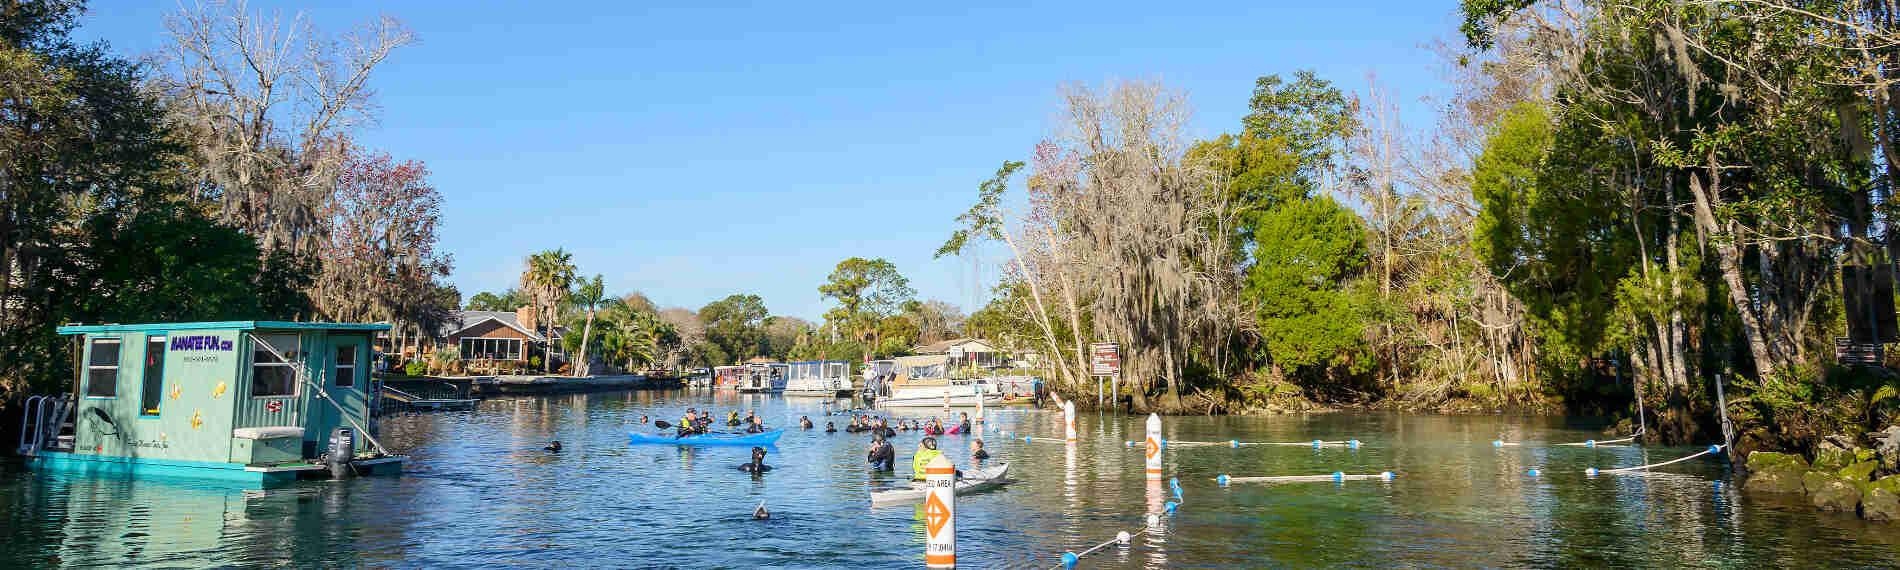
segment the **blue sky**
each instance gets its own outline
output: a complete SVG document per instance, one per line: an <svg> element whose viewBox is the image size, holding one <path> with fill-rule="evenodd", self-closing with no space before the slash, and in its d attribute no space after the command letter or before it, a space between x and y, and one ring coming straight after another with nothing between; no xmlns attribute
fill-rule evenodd
<svg viewBox="0 0 1900 570"><path fill-rule="evenodd" d="M759 293L773 313L817 319L827 306L816 290L837 261L853 256L887 258L906 274L920 295L974 308L1004 259L996 247L971 259L931 259L982 182L1006 159L1023 159L1051 129L1063 84L1151 79L1188 93L1195 109L1193 135L1205 137L1236 130L1256 77L1310 68L1349 91L1362 91L1370 74L1397 98L1409 127L1428 127L1433 109L1423 98L1450 94L1429 44L1456 35L1455 0L1365 2L836 4L711 2L653 6L646 3L352 2L259 2L252 10L306 15L322 32L335 34L384 12L402 19L422 41L397 53L372 80L381 120L357 135L360 143L426 164L444 198L442 244L456 259L454 282L466 296L513 285L529 252L566 247L584 274L603 273L611 291L644 291L659 305L695 307L736 292ZM186 2L174 0L95 0L78 33L133 57L153 51L164 42L163 18Z"/></svg>

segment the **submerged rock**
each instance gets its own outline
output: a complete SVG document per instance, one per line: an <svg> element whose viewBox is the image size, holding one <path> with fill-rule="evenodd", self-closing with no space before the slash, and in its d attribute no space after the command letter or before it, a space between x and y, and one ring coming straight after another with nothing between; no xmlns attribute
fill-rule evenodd
<svg viewBox="0 0 1900 570"><path fill-rule="evenodd" d="M1803 477L1803 486L1808 494L1811 503L1822 510L1837 512L1855 513L1863 496L1860 488L1853 483L1834 474L1818 470L1807 472Z"/></svg>
<svg viewBox="0 0 1900 570"><path fill-rule="evenodd" d="M1870 488L1862 501L1862 517L1868 520L1879 521L1891 521L1900 520L1900 494L1883 488Z"/></svg>
<svg viewBox="0 0 1900 570"><path fill-rule="evenodd" d="M1798 455L1783 453L1757 451L1750 454L1747 463L1750 474L1744 485L1744 490L1777 493L1798 493L1804 490L1803 476L1808 470L1808 463Z"/></svg>

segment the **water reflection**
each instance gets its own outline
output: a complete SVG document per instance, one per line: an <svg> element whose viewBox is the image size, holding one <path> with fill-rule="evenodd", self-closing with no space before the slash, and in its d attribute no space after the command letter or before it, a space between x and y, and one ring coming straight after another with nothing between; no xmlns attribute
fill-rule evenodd
<svg viewBox="0 0 1900 570"><path fill-rule="evenodd" d="M903 483L919 432L898 432L898 473L871 474L862 459L868 435L823 432L825 402L729 393L631 392L487 400L473 412L384 417L385 444L412 456L404 478L307 483L263 492L180 483L54 477L0 465L0 568L56 564L206 566L238 565L455 567L475 565L586 566L642 561L671 566L912 567L922 559L924 528L914 504L872 510L869 488ZM1146 481L1141 452L1121 443L1142 434L1144 418L1089 414L1080 419L1081 441L1066 444L1062 414L993 407L976 433L939 437L952 462L967 467L974 439L994 433L985 443L996 461L1010 461L1016 485L958 499L958 556L969 567L1048 567L1064 550L1081 550L1142 527L1151 513L1164 522L1127 546L1110 546L1086 559L1090 568L1384 566L1876 566L1900 565L1900 534L1894 526L1816 512L1799 500L1739 494L1717 461L1690 461L1657 473L1585 477L1584 468L1638 465L1692 453L1695 449L1549 447L1543 443L1603 438L1589 419L1378 414L1164 419L1165 436L1182 441L1363 440L1363 449L1292 447L1167 447L1162 465L1184 488L1185 504L1167 517L1168 481ZM748 450L626 445L640 415L672 420L687 407L752 410L787 432L769 459L776 469L760 478L739 471ZM1399 473L1397 480L1218 487L1212 477L1388 471ZM771 521L751 522L750 511L763 499L772 507ZM941 412L928 408L887 413L920 420ZM555 455L539 450L550 439L562 440L567 450ZM813 415L820 429L796 429L798 415ZM1530 444L1499 449L1489 444L1500 437Z"/></svg>

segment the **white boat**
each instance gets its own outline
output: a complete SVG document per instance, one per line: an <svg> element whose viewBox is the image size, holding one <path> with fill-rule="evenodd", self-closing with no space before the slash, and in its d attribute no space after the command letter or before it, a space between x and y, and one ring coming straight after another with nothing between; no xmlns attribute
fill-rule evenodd
<svg viewBox="0 0 1900 570"><path fill-rule="evenodd" d="M957 496L984 491L1002 486L1008 482L1006 478L1009 464L1005 462L979 468L967 470L955 481L954 489ZM920 501L928 494L923 482L912 482L909 486L872 492L872 503L877 504Z"/></svg>
<svg viewBox="0 0 1900 570"><path fill-rule="evenodd" d="M790 363L788 379L784 388L784 395L791 396L843 397L851 395L853 385L849 375L850 363L845 361L808 361Z"/></svg>
<svg viewBox="0 0 1900 570"><path fill-rule="evenodd" d="M974 407L980 398L985 406L1004 404L1004 396L990 388L984 379L964 379L948 377L946 368L947 358L941 355L928 355L897 358L895 378L881 386L874 403L881 407Z"/></svg>
<svg viewBox="0 0 1900 570"><path fill-rule="evenodd" d="M787 380L786 375L788 368L787 364L777 363L750 363L745 366L739 380L738 391L744 393L770 393L781 392L786 388Z"/></svg>

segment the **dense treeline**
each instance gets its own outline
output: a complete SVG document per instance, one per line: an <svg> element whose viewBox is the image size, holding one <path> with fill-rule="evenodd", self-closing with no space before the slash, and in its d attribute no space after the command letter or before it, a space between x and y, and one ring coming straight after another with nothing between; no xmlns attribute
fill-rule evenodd
<svg viewBox="0 0 1900 570"><path fill-rule="evenodd" d="M266 23L236 6L217 4L186 9L168 20L171 43L152 63L135 63L111 54L105 44L79 44L69 36L85 4L77 0L0 0L0 228L0 347L0 395L57 389L68 371L66 346L53 330L59 323L253 319L388 321L404 332L432 330L461 300L442 280L452 263L435 249L439 194L427 181L427 168L353 145L349 135L368 115L367 85L374 67L412 38L395 21L384 19L356 33L334 38Z"/></svg>
<svg viewBox="0 0 1900 570"><path fill-rule="evenodd" d="M817 291L836 304L817 325L796 317L771 314L760 296L740 292L712 302L696 310L682 307L660 308L640 292L610 295L602 275L579 279L570 253L557 248L528 256L518 287L500 292L479 292L468 299L467 310L510 311L526 308L536 313L535 323L559 323L568 331L561 341L576 363L568 371L578 374L597 372L596 365L609 365L622 371L734 365L759 356L778 361L833 360L855 361L905 355L915 346L958 337L963 332L965 316L952 304L938 300L918 301L907 280L888 259L849 258L840 262ZM452 349L435 353L438 368L453 368L458 357ZM534 357L534 364L544 366L548 363Z"/></svg>
<svg viewBox="0 0 1900 570"><path fill-rule="evenodd" d="M1061 388L1091 394L1085 343L1101 339L1124 343L1126 397L1139 409L1202 411L1301 406L1310 401L1373 403L1419 408L1536 407L1632 414L1631 397L1643 398L1653 435L1672 440L1707 439L1714 417L1713 381L1727 378L1747 446L1803 445L1828 432L1860 432L1892 421L1900 402L1889 370L1835 366L1834 339L1847 335L1842 266L1892 271L1891 197L1900 117L1892 108L1900 32L1884 2L1466 1L1462 43L1442 47L1457 94L1440 102L1438 123L1422 133L1405 129L1385 91L1348 95L1309 73L1261 78L1238 132L1205 141L1183 141L1183 97L1159 85L1128 83L1065 95L1067 124L1035 148L1026 180L1011 182L1025 164L1010 162L980 188L977 202L940 254L958 253L973 239L1001 241L1011 252L1008 275L991 304L971 316L970 328L1043 354Z"/></svg>

